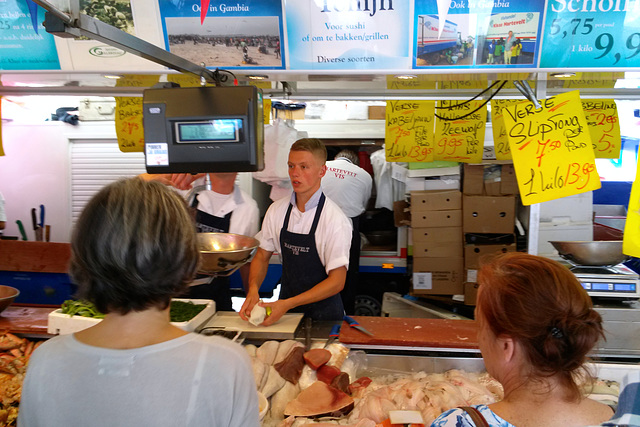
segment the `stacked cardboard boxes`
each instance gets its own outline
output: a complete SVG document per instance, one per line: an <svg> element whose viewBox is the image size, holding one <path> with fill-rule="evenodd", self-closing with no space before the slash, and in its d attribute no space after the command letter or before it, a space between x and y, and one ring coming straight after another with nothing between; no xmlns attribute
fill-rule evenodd
<svg viewBox="0 0 640 427"><path fill-rule="evenodd" d="M464 252L464 267L465 271L464 288L465 304L474 305L477 292L477 272L483 260L500 253L511 252L516 250L514 229L516 213L516 197L517 187L513 165L476 165L468 164L464 166L463 187L463 201L462 212L463 216Z"/></svg>
<svg viewBox="0 0 640 427"><path fill-rule="evenodd" d="M462 220L462 193L456 189L447 191L421 191L411 192L411 217L413 252L413 277L412 294L417 295L454 295L463 293L463 278L464 272L463 249Z"/></svg>

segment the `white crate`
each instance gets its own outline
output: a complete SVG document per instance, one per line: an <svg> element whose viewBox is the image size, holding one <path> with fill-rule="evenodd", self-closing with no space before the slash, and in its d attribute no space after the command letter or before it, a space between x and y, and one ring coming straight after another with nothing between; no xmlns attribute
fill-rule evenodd
<svg viewBox="0 0 640 427"><path fill-rule="evenodd" d="M49 334L60 334L60 335L78 332L94 325L101 321L101 319L90 318L79 316L70 316L61 312L60 308L48 314L48 321L47 330ZM195 304L206 304L206 307L197 315L189 321L181 322L172 322L172 324L188 332L192 332L210 319L215 313L215 302L207 299L179 299L177 298L173 301L191 302Z"/></svg>

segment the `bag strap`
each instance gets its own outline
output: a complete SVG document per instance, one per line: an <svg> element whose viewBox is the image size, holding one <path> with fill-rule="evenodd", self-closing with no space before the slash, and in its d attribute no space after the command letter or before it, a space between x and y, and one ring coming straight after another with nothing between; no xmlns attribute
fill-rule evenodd
<svg viewBox="0 0 640 427"><path fill-rule="evenodd" d="M461 406L459 408L467 412L476 426L477 427L490 427L488 423L484 417L476 408L468 406Z"/></svg>

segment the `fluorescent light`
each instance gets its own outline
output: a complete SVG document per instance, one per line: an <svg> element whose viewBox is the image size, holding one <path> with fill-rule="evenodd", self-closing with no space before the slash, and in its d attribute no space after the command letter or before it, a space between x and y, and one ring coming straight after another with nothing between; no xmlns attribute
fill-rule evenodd
<svg viewBox="0 0 640 427"><path fill-rule="evenodd" d="M396 75L395 78L400 79L407 80L416 79L417 77L417 75L410 75L406 74L408 75Z"/></svg>
<svg viewBox="0 0 640 427"><path fill-rule="evenodd" d="M560 78L567 78L574 77L576 74L572 72L559 72L557 73L551 73L550 75L551 77Z"/></svg>

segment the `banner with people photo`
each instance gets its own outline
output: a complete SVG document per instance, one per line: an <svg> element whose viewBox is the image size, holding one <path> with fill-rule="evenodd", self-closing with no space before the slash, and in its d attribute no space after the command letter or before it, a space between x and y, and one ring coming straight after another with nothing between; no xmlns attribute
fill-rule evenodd
<svg viewBox="0 0 640 427"><path fill-rule="evenodd" d="M242 3L229 3L218 1L192 0L160 0L159 5L166 50L194 63L203 65L210 68L242 68L281 69L285 68L284 50L283 13L281 0L246 1Z"/></svg>

